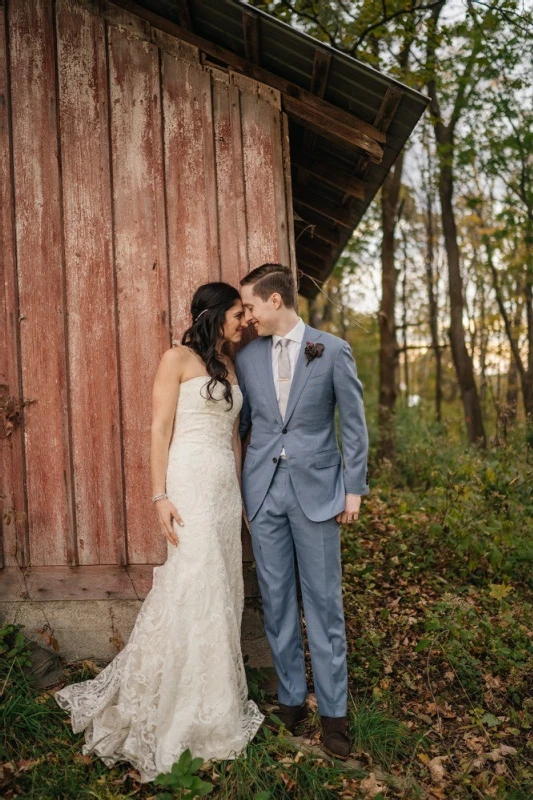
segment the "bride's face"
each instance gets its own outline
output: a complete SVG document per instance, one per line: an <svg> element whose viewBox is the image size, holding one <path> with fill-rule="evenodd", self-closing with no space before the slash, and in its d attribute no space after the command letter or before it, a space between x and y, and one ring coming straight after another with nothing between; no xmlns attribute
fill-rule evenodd
<svg viewBox="0 0 533 800"><path fill-rule="evenodd" d="M234 343L240 342L242 338L243 330L244 312L241 300L237 300L233 306L225 314L225 318L223 328L223 338L227 341Z"/></svg>

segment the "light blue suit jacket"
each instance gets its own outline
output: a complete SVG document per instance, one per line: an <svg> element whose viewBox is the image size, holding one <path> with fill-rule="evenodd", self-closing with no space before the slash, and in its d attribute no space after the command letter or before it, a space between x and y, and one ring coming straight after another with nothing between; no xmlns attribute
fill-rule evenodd
<svg viewBox="0 0 533 800"><path fill-rule="evenodd" d="M240 434L244 439L251 425L251 437L243 468L243 496L249 519L253 519L261 506L272 480L281 451L285 448L290 477L302 509L309 519L316 522L330 519L345 509L345 493L368 495L367 470L368 436L363 403L363 392L350 347L344 340L306 325L304 337L294 371L285 419L281 418L273 378L271 353L272 337L258 337L236 355L236 372L244 400L241 415ZM308 341L325 345L323 354L306 365L305 348ZM335 418L336 406L340 416L340 432L344 461L343 465L336 433Z"/></svg>

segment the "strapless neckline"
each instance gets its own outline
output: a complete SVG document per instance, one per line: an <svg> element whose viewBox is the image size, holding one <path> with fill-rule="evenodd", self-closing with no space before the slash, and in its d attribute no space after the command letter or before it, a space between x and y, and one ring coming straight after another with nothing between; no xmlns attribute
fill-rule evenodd
<svg viewBox="0 0 533 800"><path fill-rule="evenodd" d="M211 379L209 375L205 375L207 376L196 376L180 383L180 387L181 387L200 379L204 380L206 382L210 380ZM238 383L231 383L232 389L235 388L242 392Z"/></svg>

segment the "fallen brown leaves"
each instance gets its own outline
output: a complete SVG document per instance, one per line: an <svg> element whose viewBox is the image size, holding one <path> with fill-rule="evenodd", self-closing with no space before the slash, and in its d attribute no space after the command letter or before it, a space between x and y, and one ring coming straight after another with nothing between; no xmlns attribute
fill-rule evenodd
<svg viewBox="0 0 533 800"><path fill-rule="evenodd" d="M365 501L365 514L355 534L346 531L343 536L344 591L351 689L356 702L371 695L380 708L403 722L415 736L425 736L409 766L396 759L388 769L396 777L412 776L429 798L470 798L467 786L475 782L489 798L502 782L528 768L533 774L533 707L509 708L514 684L522 691L527 674L506 667L506 631L511 623L495 603L506 603L519 622L522 614L518 589L495 597L494 584L476 586L456 584L452 565L438 551L430 553L431 569L419 569L426 557L423 533L433 521L427 510L397 513L393 500L384 501L373 493ZM464 625L471 627L472 637L458 647L450 661L446 628L448 620L444 612L442 629L427 629L428 616L445 603L450 619L466 620ZM530 612L519 627L530 640L533 636ZM492 646L501 648L501 658L491 653ZM501 640L490 640L493 626ZM424 637L429 642L417 652L416 648ZM521 586L522 598L531 604L531 599ZM484 641L479 632L482 628L489 631ZM370 780L367 791L374 791Z"/></svg>

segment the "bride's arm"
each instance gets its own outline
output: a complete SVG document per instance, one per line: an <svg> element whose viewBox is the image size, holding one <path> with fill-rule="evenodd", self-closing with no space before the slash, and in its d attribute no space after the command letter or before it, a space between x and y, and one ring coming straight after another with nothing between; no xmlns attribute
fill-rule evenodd
<svg viewBox="0 0 533 800"><path fill-rule="evenodd" d="M179 395L183 356L179 348L167 350L161 360L155 377L152 396L151 450L150 455L153 496L166 493L166 477L168 462L168 454L176 407ZM173 517L179 525L184 524L179 514L169 499L160 499L155 504L162 532L173 545L178 545L178 539L172 527Z"/></svg>
<svg viewBox="0 0 533 800"><path fill-rule="evenodd" d="M237 476L242 496L242 442L240 437L239 428L240 421L238 416L233 427L232 444L235 460ZM242 516L243 514L243 521L249 534L250 532L250 528L243 501Z"/></svg>
<svg viewBox="0 0 533 800"><path fill-rule="evenodd" d="M240 416L237 416L233 427L232 442L232 447L234 453L237 477L242 491L242 445L239 433Z"/></svg>

